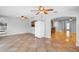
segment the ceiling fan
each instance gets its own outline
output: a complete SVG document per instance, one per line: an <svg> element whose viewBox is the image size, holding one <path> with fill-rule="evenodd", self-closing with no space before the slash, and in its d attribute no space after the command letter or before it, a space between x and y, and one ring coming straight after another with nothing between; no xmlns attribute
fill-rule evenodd
<svg viewBox="0 0 79 59"><path fill-rule="evenodd" d="M48 11L53 11L53 13L57 13L58 12L53 10L55 9L49 9L43 6L39 6L37 10L30 10L33 11L39 11L35 14L37 15L41 13L46 14L48 14Z"/></svg>

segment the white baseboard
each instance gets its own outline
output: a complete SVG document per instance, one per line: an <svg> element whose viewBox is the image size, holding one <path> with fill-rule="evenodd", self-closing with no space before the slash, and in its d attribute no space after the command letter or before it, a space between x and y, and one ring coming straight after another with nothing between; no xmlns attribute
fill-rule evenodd
<svg viewBox="0 0 79 59"><path fill-rule="evenodd" d="M78 47L79 47L79 43L75 45L77 46Z"/></svg>
<svg viewBox="0 0 79 59"><path fill-rule="evenodd" d="M24 34L28 32L21 32L19 33L6 33L2 35L0 35L1 37L4 36L8 36L13 35Z"/></svg>

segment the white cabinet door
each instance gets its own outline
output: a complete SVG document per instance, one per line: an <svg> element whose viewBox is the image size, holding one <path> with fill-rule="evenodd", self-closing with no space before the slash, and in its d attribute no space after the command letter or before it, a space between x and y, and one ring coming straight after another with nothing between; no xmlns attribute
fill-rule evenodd
<svg viewBox="0 0 79 59"><path fill-rule="evenodd" d="M45 26L43 21L38 21L36 22L35 23L35 36L39 38L45 37L44 36L45 30Z"/></svg>

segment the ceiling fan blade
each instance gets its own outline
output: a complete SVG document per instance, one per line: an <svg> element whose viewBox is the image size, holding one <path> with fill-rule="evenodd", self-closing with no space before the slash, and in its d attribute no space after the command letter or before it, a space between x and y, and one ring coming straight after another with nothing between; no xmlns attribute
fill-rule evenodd
<svg viewBox="0 0 79 59"><path fill-rule="evenodd" d="M53 11L55 9L47 9L47 11Z"/></svg>
<svg viewBox="0 0 79 59"><path fill-rule="evenodd" d="M37 12L36 15L37 15L41 12Z"/></svg>
<svg viewBox="0 0 79 59"><path fill-rule="evenodd" d="M58 13L58 11L54 11L53 13Z"/></svg>
<svg viewBox="0 0 79 59"><path fill-rule="evenodd" d="M38 10L30 10L33 11L40 11Z"/></svg>
<svg viewBox="0 0 79 59"><path fill-rule="evenodd" d="M44 12L44 14L49 14L46 12Z"/></svg>

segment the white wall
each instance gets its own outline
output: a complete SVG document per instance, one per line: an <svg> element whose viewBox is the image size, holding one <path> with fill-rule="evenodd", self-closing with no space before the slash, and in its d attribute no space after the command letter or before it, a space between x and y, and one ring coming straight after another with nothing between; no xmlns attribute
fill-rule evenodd
<svg viewBox="0 0 79 59"><path fill-rule="evenodd" d="M14 17L6 17L2 16L7 20L7 26L8 24L7 28L5 36L6 35L11 35L23 33L28 33L29 28L28 30L27 27L28 29L28 22L20 20L20 18Z"/></svg>
<svg viewBox="0 0 79 59"><path fill-rule="evenodd" d="M76 35L77 40L76 41L76 45L79 46L79 15L77 15L76 27L76 33L77 37Z"/></svg>
<svg viewBox="0 0 79 59"><path fill-rule="evenodd" d="M29 33L35 34L35 27L31 27L31 24L32 20L29 20L28 23L28 28L27 28Z"/></svg>

